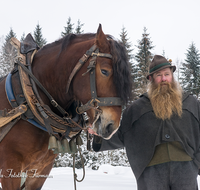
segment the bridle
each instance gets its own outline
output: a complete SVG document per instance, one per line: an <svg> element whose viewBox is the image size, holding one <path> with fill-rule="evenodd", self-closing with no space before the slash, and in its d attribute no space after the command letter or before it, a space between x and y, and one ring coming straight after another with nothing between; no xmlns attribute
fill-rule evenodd
<svg viewBox="0 0 200 190"><path fill-rule="evenodd" d="M100 53L99 50L95 44L87 51L86 52L81 58L76 65L72 71L69 77L68 83L67 84L67 88L66 92L68 92L72 80L75 75L84 64L85 63L86 63L89 58L92 57L87 68L87 71L83 75L90 73L90 80L91 96L91 100L90 100L85 104L77 108L77 112L80 113L82 113L90 109L93 109L99 112L100 115L101 113L101 109L100 111L99 106L120 106L122 105L122 101L121 98L117 97L97 97L96 86L95 74L96 62L96 58L99 57L103 57L107 58L112 59L112 55L107 53Z"/></svg>
<svg viewBox="0 0 200 190"><path fill-rule="evenodd" d="M96 45L94 45L88 50L87 50L85 54L81 57L71 73L68 80L66 92L70 91L69 90L70 85L73 78L79 70L87 61L90 57L92 57L86 71L83 75L90 73L90 80L91 96L91 100L89 100L86 104L82 105L76 109L78 114L83 114L81 113L85 112L90 109L94 109L95 111L95 118L93 124L97 120L102 111L99 107L102 106L121 106L122 102L121 98L117 97L97 97L96 86L95 74L96 62L96 58L99 57L103 57L107 58L112 59L112 55L107 53L100 53L99 50ZM59 111L63 116L67 116L68 115L66 111L58 104L48 92L38 80L29 69L18 60L16 63L22 67L25 71L33 80L38 86L46 95L49 99L52 105L59 110Z"/></svg>

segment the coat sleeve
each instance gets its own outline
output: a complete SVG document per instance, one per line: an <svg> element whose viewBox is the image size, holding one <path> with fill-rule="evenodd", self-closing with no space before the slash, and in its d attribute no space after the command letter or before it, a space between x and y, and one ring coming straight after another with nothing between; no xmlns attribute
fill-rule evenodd
<svg viewBox="0 0 200 190"><path fill-rule="evenodd" d="M100 151L111 150L121 148L125 147L124 146L123 140L122 136L121 131L119 128L118 131L110 138L112 139L106 140L100 137L96 136L94 136L93 143L93 150L97 152Z"/></svg>

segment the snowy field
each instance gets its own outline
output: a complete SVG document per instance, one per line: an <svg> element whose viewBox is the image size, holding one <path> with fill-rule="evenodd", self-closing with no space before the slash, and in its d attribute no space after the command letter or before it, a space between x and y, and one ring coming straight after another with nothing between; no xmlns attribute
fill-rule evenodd
<svg viewBox="0 0 200 190"><path fill-rule="evenodd" d="M137 190L136 180L135 179L130 167L121 167L119 166L115 167L108 165L102 165L99 170L95 171L97 170L86 169L86 174L85 179L81 182L77 182L77 190L123 190L121 189L130 190ZM53 168L48 179L46 181L42 189L43 190L74 190L73 175L73 169L71 168L67 168L61 167L63 168ZM82 170L78 169L80 170L76 170L77 176L78 174L78 179L82 178ZM200 177L198 177L198 182L200 188Z"/></svg>
<svg viewBox="0 0 200 190"><path fill-rule="evenodd" d="M85 178L82 182L76 182L77 190L123 190L121 189L130 190L135 190L137 189L136 182L130 167L124 167L118 166L114 167L109 165L102 165L99 169L99 170L86 169L86 173ZM46 181L42 189L43 190L74 190L73 172L72 168L65 167L62 167L58 168L53 168L48 179ZM76 170L77 176L78 174L78 179L82 178L82 169L78 169L80 170Z"/></svg>
<svg viewBox="0 0 200 190"><path fill-rule="evenodd" d="M114 167L109 165L102 165L99 170L93 170L86 168L86 174L85 179L81 182L77 182L76 184L77 190L123 190L121 189L130 190L137 190L137 186L136 181L130 167L122 167L118 166ZM53 168L42 189L43 190L74 190L73 171L73 169L68 167L62 167L58 168ZM82 178L82 170L81 169L77 170L76 169L77 176L78 174L78 179ZM200 188L200 177L198 177L198 184Z"/></svg>

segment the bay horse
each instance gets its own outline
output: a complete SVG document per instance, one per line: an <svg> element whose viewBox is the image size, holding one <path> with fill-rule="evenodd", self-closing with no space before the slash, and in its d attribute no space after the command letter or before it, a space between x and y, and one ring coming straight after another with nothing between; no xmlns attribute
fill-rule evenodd
<svg viewBox="0 0 200 190"><path fill-rule="evenodd" d="M54 99L66 112L70 111L72 103L78 100L82 104L84 109L76 110L81 114L85 111L88 116L88 122L92 125L95 132L104 138L109 139L119 126L122 109L122 106L128 102L131 96L131 83L130 68L127 59L125 48L110 36L103 33L101 25L100 24L96 34L89 33L76 35L70 34L63 38L50 44L44 46L36 53L31 64L32 72L36 78ZM35 126L22 118L20 118L0 143L0 175L3 190L17 190L21 189L21 174L28 171L32 175L26 178L25 185L25 190L38 190L42 188L46 178L50 172L57 154L54 154L53 151L48 149L49 137L49 133ZM5 87L6 79L4 78L0 83L0 110L8 109L12 110L5 91ZM53 106L44 92L37 86L38 92L43 102L56 114L60 115L59 111ZM112 98L120 98L121 104L112 105ZM83 63L79 61L84 54L87 58ZM89 56L86 55L92 46L93 49ZM81 68L75 69L77 63L81 64ZM91 70L95 71L95 75L93 78ZM19 71L13 70L12 75ZM13 78L13 84L18 83ZM93 100L95 105L90 104Z"/></svg>

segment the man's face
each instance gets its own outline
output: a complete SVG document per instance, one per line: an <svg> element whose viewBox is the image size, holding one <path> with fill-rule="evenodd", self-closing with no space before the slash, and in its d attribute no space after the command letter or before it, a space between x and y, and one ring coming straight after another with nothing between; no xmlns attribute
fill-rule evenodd
<svg viewBox="0 0 200 190"><path fill-rule="evenodd" d="M157 84L164 82L166 82L171 83L173 79L173 75L171 70L170 68L167 68L163 69L153 74L154 83ZM150 81L152 81L152 77L151 76L149 77Z"/></svg>
<svg viewBox="0 0 200 190"><path fill-rule="evenodd" d="M173 113L175 113L181 117L182 113L182 92L181 88L178 83L174 80L172 71L170 68L166 68L159 71L158 71L149 77L150 82L148 87L148 95L150 99L153 110L157 118L159 118L163 120L168 119L170 119Z"/></svg>

